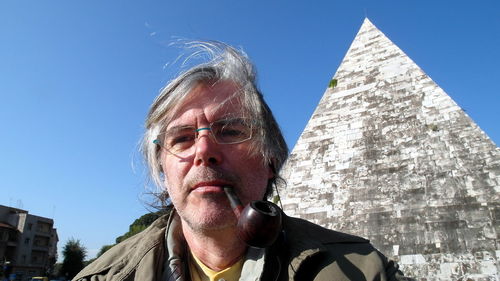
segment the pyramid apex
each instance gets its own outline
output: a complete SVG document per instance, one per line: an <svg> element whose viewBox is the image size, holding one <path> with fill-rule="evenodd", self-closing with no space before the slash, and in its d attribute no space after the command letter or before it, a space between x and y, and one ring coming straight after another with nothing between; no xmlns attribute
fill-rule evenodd
<svg viewBox="0 0 500 281"><path fill-rule="evenodd" d="M365 17L365 18L360 29L360 30L365 29L372 28L376 28L372 22L367 18L369 17Z"/></svg>

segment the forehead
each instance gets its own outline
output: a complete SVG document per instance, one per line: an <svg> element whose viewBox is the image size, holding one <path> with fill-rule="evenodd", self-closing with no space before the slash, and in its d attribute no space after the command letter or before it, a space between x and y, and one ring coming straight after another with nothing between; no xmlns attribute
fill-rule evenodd
<svg viewBox="0 0 500 281"><path fill-rule="evenodd" d="M241 96L239 93L240 87L235 83L231 81L219 81L215 83L203 82L198 84L193 88L189 92L181 104L175 107L173 111L173 115L169 123L168 127L182 123L192 119L206 118L210 122L215 121L215 119L231 115L240 115L243 109L240 100Z"/></svg>

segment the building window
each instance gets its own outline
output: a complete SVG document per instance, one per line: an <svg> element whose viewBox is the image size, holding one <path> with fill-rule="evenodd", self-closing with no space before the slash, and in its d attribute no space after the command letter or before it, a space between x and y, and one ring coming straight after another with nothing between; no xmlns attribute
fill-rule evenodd
<svg viewBox="0 0 500 281"><path fill-rule="evenodd" d="M50 234L51 226L51 224L42 221L38 221L37 224L37 232L46 233L46 234Z"/></svg>
<svg viewBox="0 0 500 281"><path fill-rule="evenodd" d="M30 238L25 238L24 243L28 245L30 242Z"/></svg>
<svg viewBox="0 0 500 281"><path fill-rule="evenodd" d="M31 232L33 225L32 223L28 223L28 227L27 225L28 230L30 230Z"/></svg>
<svg viewBox="0 0 500 281"><path fill-rule="evenodd" d="M34 243L33 241L34 246L43 247L48 247L50 239L48 238L50 237L36 236L34 238Z"/></svg>

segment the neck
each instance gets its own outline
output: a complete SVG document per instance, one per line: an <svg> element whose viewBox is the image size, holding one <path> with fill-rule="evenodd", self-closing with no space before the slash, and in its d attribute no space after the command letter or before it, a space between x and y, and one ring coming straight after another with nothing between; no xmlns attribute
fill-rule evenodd
<svg viewBox="0 0 500 281"><path fill-rule="evenodd" d="M192 229L182 220L182 230L187 243L190 249L195 256L208 267L215 271L220 271L231 266L232 265L242 258L246 251L247 246L237 238L234 228L221 229L221 230L196 231Z"/></svg>

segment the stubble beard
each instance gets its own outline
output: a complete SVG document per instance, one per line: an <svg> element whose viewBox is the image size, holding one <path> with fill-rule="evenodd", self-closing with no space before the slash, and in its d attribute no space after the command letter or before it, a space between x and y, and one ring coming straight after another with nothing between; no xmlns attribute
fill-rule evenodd
<svg viewBox="0 0 500 281"><path fill-rule="evenodd" d="M214 196L204 196L203 199L205 201L204 205L211 206L207 208L207 210L196 208L186 208L182 210L178 210L179 215L184 222L194 231L198 233L204 233L231 228L236 226L237 222L236 218L229 206L225 206L223 196L218 195Z"/></svg>
<svg viewBox="0 0 500 281"><path fill-rule="evenodd" d="M204 194L200 197L194 198L194 194L188 193L181 204L172 198L177 211L182 220L186 223L189 228L198 233L205 233L213 231L217 231L229 228L235 228L237 223L236 217L231 209L228 201L224 193L212 193ZM206 167L193 174L187 175L181 190L190 190L190 188L199 182L221 180L232 183L236 183L240 182L237 176L227 173L211 167ZM192 202L192 200L198 200L199 204L197 205Z"/></svg>

